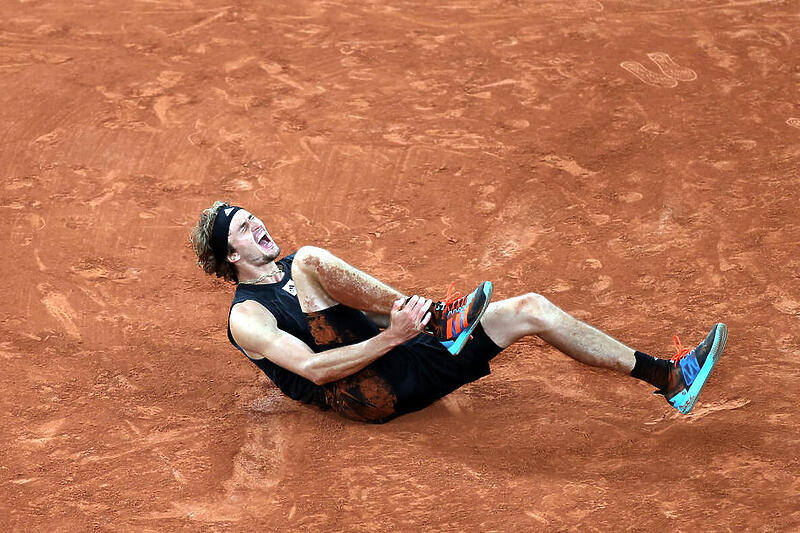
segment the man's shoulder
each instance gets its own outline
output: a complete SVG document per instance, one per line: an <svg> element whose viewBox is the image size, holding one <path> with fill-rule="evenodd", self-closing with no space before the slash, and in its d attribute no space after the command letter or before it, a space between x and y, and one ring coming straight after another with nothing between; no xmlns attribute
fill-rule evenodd
<svg viewBox="0 0 800 533"><path fill-rule="evenodd" d="M229 329L232 339L240 346L248 351L248 355L254 358L259 358L254 355L255 352L249 353L266 339L272 338L279 332L276 319L269 310L259 303L252 300L248 300L235 304L231 309L229 320Z"/></svg>
<svg viewBox="0 0 800 533"><path fill-rule="evenodd" d="M231 326L243 322L249 323L255 320L272 322L274 323L275 319L274 315L263 305L257 301L248 299L233 304L230 313L230 322Z"/></svg>

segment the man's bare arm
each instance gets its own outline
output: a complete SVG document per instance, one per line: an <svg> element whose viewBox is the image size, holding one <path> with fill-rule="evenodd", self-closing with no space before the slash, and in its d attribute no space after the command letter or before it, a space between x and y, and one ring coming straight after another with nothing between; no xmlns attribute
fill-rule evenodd
<svg viewBox="0 0 800 533"><path fill-rule="evenodd" d="M360 343L315 353L301 340L278 328L276 319L266 308L255 302L249 301L238 304L231 311L231 332L235 340L252 359L267 358L274 363L319 385L335 381L359 371L395 347L419 334L430 318L429 308L431 304L430 300L414 297L403 308L403 300L397 300L392 310L389 328L374 337Z"/></svg>

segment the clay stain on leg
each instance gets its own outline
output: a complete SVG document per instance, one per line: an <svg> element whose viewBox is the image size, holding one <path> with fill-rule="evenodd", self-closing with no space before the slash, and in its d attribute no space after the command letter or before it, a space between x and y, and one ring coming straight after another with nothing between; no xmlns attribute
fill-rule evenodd
<svg viewBox="0 0 800 533"><path fill-rule="evenodd" d="M384 312L391 309L392 304L399 294L375 279L351 267L327 263L322 265L318 258L310 257L306 261L309 266L317 269L323 286L332 297L344 304L357 309L376 312Z"/></svg>

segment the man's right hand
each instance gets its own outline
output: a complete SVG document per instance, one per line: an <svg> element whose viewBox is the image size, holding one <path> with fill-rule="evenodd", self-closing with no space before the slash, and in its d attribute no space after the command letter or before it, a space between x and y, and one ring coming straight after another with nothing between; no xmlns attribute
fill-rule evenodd
<svg viewBox="0 0 800 533"><path fill-rule="evenodd" d="M390 327L383 333L399 345L417 336L422 330L431 318L431 313L428 312L433 300L422 298L414 294L407 302L405 298L394 301L390 316Z"/></svg>

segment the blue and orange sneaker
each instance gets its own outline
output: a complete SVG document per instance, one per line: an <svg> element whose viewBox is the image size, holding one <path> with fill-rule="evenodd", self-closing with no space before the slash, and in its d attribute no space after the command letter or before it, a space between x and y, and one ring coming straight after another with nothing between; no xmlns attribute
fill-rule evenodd
<svg viewBox="0 0 800 533"><path fill-rule="evenodd" d="M678 336L673 336L673 342L677 353L671 360L672 366L669 377L669 385L665 388L654 393L664 395L668 402L681 413L686 414L691 411L711 371L724 349L727 337L727 328L725 324L717 323L711 330L706 339L691 351L684 348Z"/></svg>
<svg viewBox="0 0 800 533"><path fill-rule="evenodd" d="M487 308L491 299L493 287L491 281L485 281L480 284L476 290L464 296L454 290L454 283L450 284L445 300L436 303L431 310L431 317L423 332L436 337L447 349L453 355L458 355L476 327Z"/></svg>

